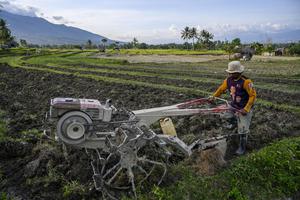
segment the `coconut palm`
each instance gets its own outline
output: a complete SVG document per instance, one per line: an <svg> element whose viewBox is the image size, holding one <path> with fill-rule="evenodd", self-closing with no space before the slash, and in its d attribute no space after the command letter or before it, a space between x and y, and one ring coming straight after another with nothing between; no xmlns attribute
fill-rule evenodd
<svg viewBox="0 0 300 200"><path fill-rule="evenodd" d="M190 29L187 25L181 32L181 37L184 41L185 39L187 43L190 38Z"/></svg>
<svg viewBox="0 0 300 200"><path fill-rule="evenodd" d="M199 35L199 39L202 44L207 48L209 47L212 42L211 40L213 39L214 35L206 30L203 29L200 33Z"/></svg>
<svg viewBox="0 0 300 200"><path fill-rule="evenodd" d="M194 42L195 38L199 37L198 36L197 28L193 27L189 30L189 38L193 39L192 40L192 45L194 51Z"/></svg>

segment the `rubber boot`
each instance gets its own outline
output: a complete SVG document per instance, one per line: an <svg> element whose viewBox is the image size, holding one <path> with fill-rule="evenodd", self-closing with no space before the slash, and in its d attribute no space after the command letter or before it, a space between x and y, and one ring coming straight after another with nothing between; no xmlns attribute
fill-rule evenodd
<svg viewBox="0 0 300 200"><path fill-rule="evenodd" d="M236 152L237 155L241 155L245 154L246 150L247 136L246 134L242 134L241 136L240 134L240 138L239 147Z"/></svg>

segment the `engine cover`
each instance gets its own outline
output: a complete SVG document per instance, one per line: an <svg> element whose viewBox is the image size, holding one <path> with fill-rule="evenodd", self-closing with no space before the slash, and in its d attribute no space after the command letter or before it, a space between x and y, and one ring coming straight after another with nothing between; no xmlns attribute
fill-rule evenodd
<svg viewBox="0 0 300 200"><path fill-rule="evenodd" d="M105 121L107 122L111 120L112 110L112 108L108 105L104 105L100 103L100 101L93 99L86 99L66 98L53 98L55 99L51 99L50 108L50 118L59 118L67 112L72 111L82 111L89 115L89 117L93 120L100 120Z"/></svg>

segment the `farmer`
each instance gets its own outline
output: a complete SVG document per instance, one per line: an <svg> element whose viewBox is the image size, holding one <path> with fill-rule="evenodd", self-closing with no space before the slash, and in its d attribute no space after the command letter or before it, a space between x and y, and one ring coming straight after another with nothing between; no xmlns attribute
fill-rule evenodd
<svg viewBox="0 0 300 200"><path fill-rule="evenodd" d="M225 71L228 72L228 78L225 79L220 87L216 91L213 95L212 100L214 97L218 97L227 90L230 92L231 100L231 106L236 110L231 113L225 114L227 115L223 117L234 119L232 118L236 118L238 126L238 133L240 137L239 146L236 152L237 155L242 155L245 153L248 134L250 133L249 127L250 125L253 112L252 113L252 108L256 98L256 90L254 89L252 81L246 77L242 75L244 70L244 66L238 61L233 61L228 64L228 69Z"/></svg>

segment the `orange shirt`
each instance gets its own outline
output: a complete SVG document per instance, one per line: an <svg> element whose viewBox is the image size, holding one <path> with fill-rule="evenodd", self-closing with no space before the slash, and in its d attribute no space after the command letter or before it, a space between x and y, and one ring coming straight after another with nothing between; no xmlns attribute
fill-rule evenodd
<svg viewBox="0 0 300 200"><path fill-rule="evenodd" d="M247 97L238 97L241 98L247 98L248 100L243 108L245 111L249 112L254 103L256 99L256 91L251 80L246 78L243 76L242 75L239 79L233 80L236 81L242 82L242 87L241 89L246 91L247 95L248 93ZM213 96L218 97L227 90L229 90L231 93L232 100L235 101L236 99L236 98L233 93L236 91L236 88L233 88L233 87L228 85L228 79L230 78L226 78L221 85L216 91L213 95ZM230 86L231 88L229 88Z"/></svg>

